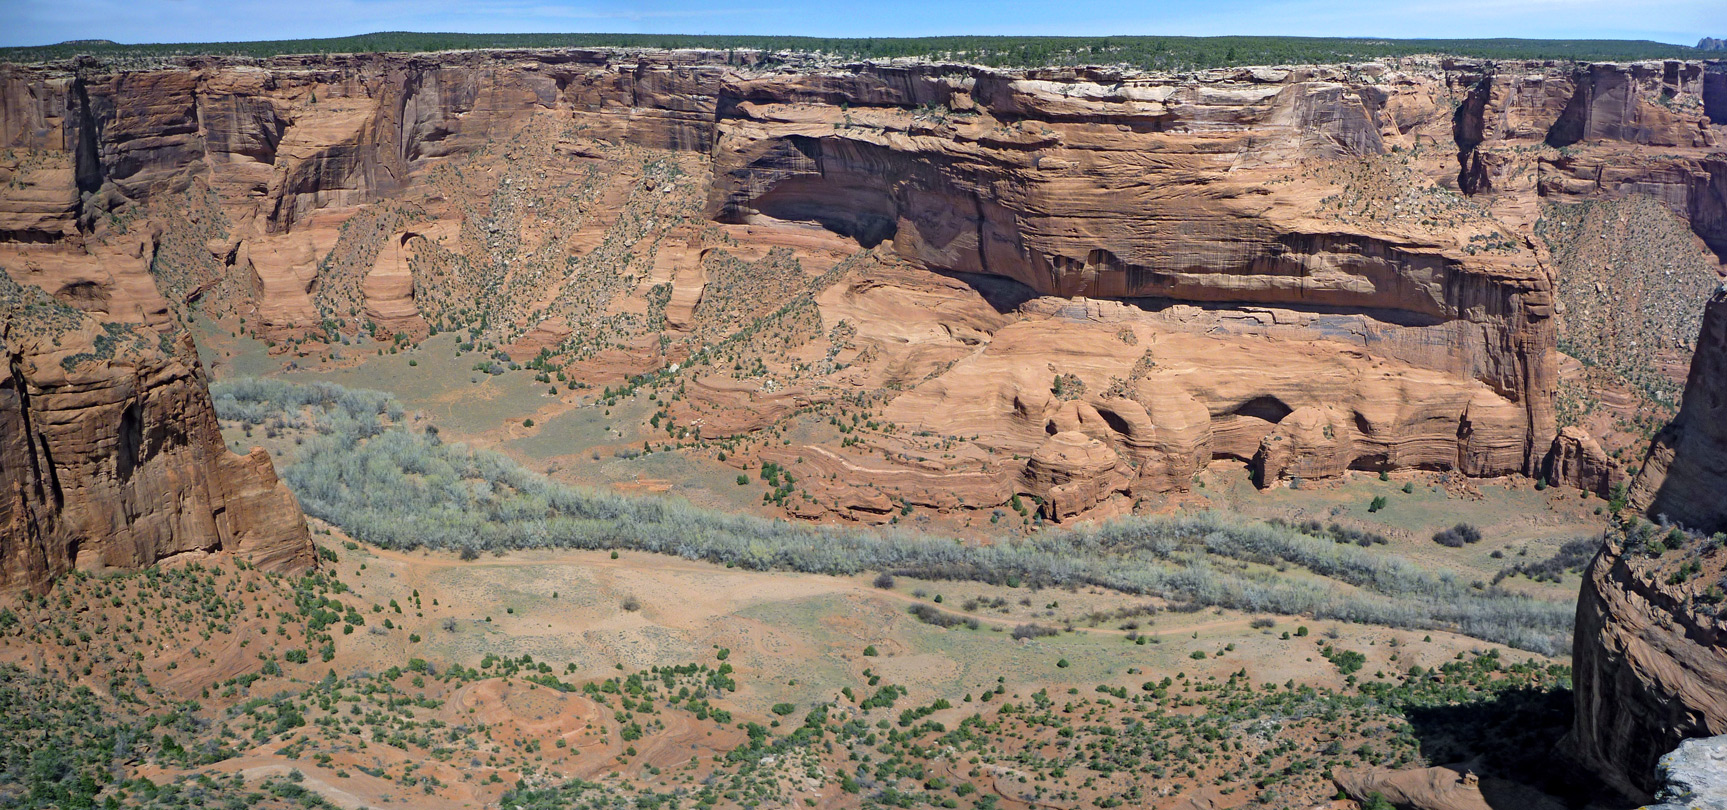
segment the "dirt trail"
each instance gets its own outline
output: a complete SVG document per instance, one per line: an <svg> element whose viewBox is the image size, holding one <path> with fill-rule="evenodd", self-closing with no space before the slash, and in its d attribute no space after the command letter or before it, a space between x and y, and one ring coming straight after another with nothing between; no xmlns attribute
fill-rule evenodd
<svg viewBox="0 0 1727 810"><path fill-rule="evenodd" d="M1006 618L935 605L913 595L866 585L847 577L786 572L761 572L744 570L740 573L780 577L789 576L832 582L834 592L910 605L919 604L931 605L944 612L993 626L1013 627L1030 621L1010 617ZM413 578L417 579L424 571L476 566L507 567L541 567L560 564L554 561L516 557L494 558L469 562L462 561L449 554L438 552L423 557L412 553L367 546L367 551L377 557L421 569ZM630 557L610 558L606 552L570 551L564 564L589 568L640 569L645 565L637 558L650 552L632 552ZM714 573L718 572L739 573L739 569L727 569L714 564L667 555L654 555L653 570L663 572ZM1167 631L1195 632L1248 626L1252 619L1246 616L1179 625ZM1118 636L1126 636L1130 631L1111 628L1076 627L1074 632Z"/></svg>

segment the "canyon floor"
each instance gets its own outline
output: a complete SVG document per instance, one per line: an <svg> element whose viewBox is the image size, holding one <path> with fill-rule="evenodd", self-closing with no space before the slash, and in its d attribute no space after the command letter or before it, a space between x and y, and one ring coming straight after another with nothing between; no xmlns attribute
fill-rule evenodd
<svg viewBox="0 0 1727 810"><path fill-rule="evenodd" d="M336 360L271 356L263 343L202 319L194 326L200 353L215 379L265 377L303 384L320 382L390 392L418 419L435 424L444 439L503 453L527 468L565 484L643 494L669 494L706 508L784 518L788 510L761 497L770 488L751 469L739 485L740 464L716 460L713 448L674 440L650 421L662 406L642 392L608 401L589 388L552 395L529 368L492 374L473 370L473 354L459 351L454 336L436 336L404 349L391 342L357 340ZM1347 473L1342 480L1311 482L1263 490L1254 486L1246 463L1218 458L1199 473L1193 491L1143 499L1135 510L1146 515L1210 509L1262 519L1335 522L1384 536L1414 562L1464 567L1472 575L1489 577L1516 558L1549 556L1568 540L1598 536L1608 523L1607 500L1567 487L1541 487L1526 478L1473 479L1447 472ZM892 521L981 541L1024 535L1042 524L1036 513L970 510L914 509ZM774 455L816 454L839 438L823 419L795 420L771 432L784 440ZM1472 546L1468 555L1448 554L1430 540L1434 533L1459 522L1480 526L1493 541ZM278 458L294 457L287 433L274 438L261 429L239 430L228 424L228 446L241 452L261 445ZM1394 508L1368 511L1375 497L1386 497Z"/></svg>
<svg viewBox="0 0 1727 810"><path fill-rule="evenodd" d="M321 564L306 577L264 574L224 554L181 553L146 571L78 573L0 616L0 701L51 708L57 768L97 767L109 746L146 736L154 753L128 768L108 794L129 806L486 807L917 807L1050 808L1351 807L1338 785L1381 786L1384 777L1446 764L1533 783L1582 807L1594 796L1549 756L1570 722L1568 661L1450 632L1223 608L1084 585L1049 586L871 573L843 576L753 570L641 551L387 549L356 541L334 523L310 518ZM1410 564L1474 590L1568 606L1607 519L1605 500L1573 489L1414 472L1260 491L1241 463L1218 461L1200 475L1192 496L1159 504L1150 519L1208 512L1282 522L1378 565ZM705 510L781 518L755 475L740 487L729 467L674 446L627 458L612 451L652 441L649 424L604 417L605 406L550 396L525 371L465 376L440 366L460 362L438 338L393 354L360 344L351 360L286 368L256 343L202 323L198 342L213 368L219 413L232 381L258 375L302 386L322 381L391 390L405 406L392 424L446 447L490 448L572 487L687 498ZM290 409L259 421L223 418L222 435L232 448L265 447L289 477L327 432ZM1372 588L1313 561L1197 556L1188 562L1238 571L1247 580L1366 594ZM901 527L986 547L1027 537L1034 515L994 523L933 513L904 515ZM541 426L590 423L551 453L537 452L529 417ZM1461 522L1477 527L1482 539L1442 546L1432 536ZM622 398L611 413L648 415L651 403Z"/></svg>
<svg viewBox="0 0 1727 810"><path fill-rule="evenodd" d="M0 388L0 784L4 806L565 808L1384 809L1620 808L1609 791L1557 753L1568 729L1637 727L1638 757L1674 728L1666 683L1712 694L1677 630L1656 655L1635 646L1673 623L1634 605L1582 631L1580 617L1624 588L1584 573L1624 548L1637 600L1696 606L1698 636L1719 631L1722 535L1676 527L1626 494L1646 457L1682 471L1667 492L1715 494L1662 432L1688 400L1691 445L1720 446L1692 358L1727 253L1718 62L1500 62L1417 55L1346 64L1156 72L1071 66L1014 70L921 61L842 63L820 55L596 49L169 59L132 69L93 62L0 65L0 346L11 368ZM1727 715L1714 698L1686 727L1684 737ZM1612 687L1576 710L1585 674Z"/></svg>
<svg viewBox="0 0 1727 810"><path fill-rule="evenodd" d="M314 522L325 562L314 584L259 576L218 558L177 558L156 574L75 578L49 597L111 601L117 607L50 616L46 605L21 608L0 645L0 660L65 673L118 721L150 704L178 707L155 728L188 753L183 767L138 767L117 795L144 806L197 806L238 774L263 802L298 802L301 788L338 807L609 806L622 799L735 806L865 806L899 794L913 806L1078 807L1119 800L1136 807L1330 806L1332 770L1485 758L1500 766L1529 755L1509 743L1545 745L1565 729L1564 663L1459 636L1217 610L1175 613L1159 602L1091 588L1028 589L898 578L889 588L868 578L749 572L636 552L512 552L465 562L449 552L392 552L361 546ZM197 642L200 590L226 599L218 644ZM306 623L319 615L311 591L341 602L323 658ZM139 607L187 614L149 627L129 624ZM2 687L11 699L41 688L13 668ZM953 630L921 621L908 610L919 605L956 620ZM136 658L138 679L89 672ZM828 777L857 769L865 791ZM1020 639L1014 628L1036 625L1050 634ZM258 657L276 664L252 675ZM147 682L147 699L126 697Z"/></svg>
<svg viewBox="0 0 1727 810"><path fill-rule="evenodd" d="M343 808L409 806L609 807L620 801L728 806L1199 807L1329 807L1347 776L1466 762L1493 775L1538 773L1569 722L1568 662L1445 632L1204 607L1087 586L1035 587L869 574L848 577L755 571L639 551L396 551L355 542L330 522L311 520L323 567L355 632L329 633L328 659L282 664L280 677L235 686L250 650L166 671L181 697L215 695L200 708L200 734L231 740L225 759L207 765L140 770L156 783L188 785L238 776L277 801L301 796L288 783ZM261 344L202 324L199 343L217 378L252 375L388 389L406 406L399 423L448 443L491 449L568 485L687 499L705 509L784 516L760 496L769 484L674 445L644 455L615 453L654 442L647 401L617 400L609 407L550 395L525 372L458 372L454 347L437 338L395 353L359 343L348 360L315 365L269 357ZM1160 515L1213 511L1343 532L1336 542L1494 591L1565 603L1575 599L1581 570L1608 520L1602 498L1518 479L1472 480L1435 473L1400 473L1261 492L1240 463L1219 461L1200 474L1193 495L1156 505ZM1034 517L995 523L932 512L902 516L905 526L988 545L1026 536ZM270 660L315 647L284 598L309 586L286 581L259 606L289 630L260 626ZM262 446L290 466L316 431L224 419L230 447ZM1355 590L1310 568L1267 561L1239 564L1261 576ZM1450 548L1432 535L1461 522L1477 526L1484 539ZM284 694L306 725L281 726ZM560 423L590 428L559 430L552 450L538 440ZM1532 781L1563 794L1570 778Z"/></svg>
<svg viewBox="0 0 1727 810"><path fill-rule="evenodd" d="M357 542L332 522L310 519L321 566L306 578L262 574L222 554L182 553L145 572L77 574L5 615L0 642L1 698L103 715L58 741L74 771L81 751L139 734L161 736L160 753L129 769L110 795L143 807L218 806L239 796L248 806L423 807L881 807L1351 807L1338 785L1381 787L1384 776L1447 764L1520 779L1583 806L1593 797L1548 757L1570 722L1568 661L1453 633L1204 606L1089 586L1037 586L871 574L839 576L751 570L642 551L392 550ZM564 486L686 500L703 510L784 519L766 480L715 460L712 449L668 440L646 391L604 399L584 388L554 394L527 369L484 373L444 335L409 346L355 339L327 358L271 355L264 343L200 317L193 335L217 385L251 377L389 391L405 409L396 423L445 443L493 451ZM1210 512L1285 523L1382 561L1404 562L1482 590L1569 605L1612 505L1592 494L1517 478L1474 479L1438 472L1367 473L1261 491L1243 462L1220 459L1199 473L1192 492L1140 504L1148 517ZM986 546L1028 537L1043 524L1036 513L920 510L894 516L896 526ZM259 445L288 470L320 432L290 418L221 421L224 441L240 452ZM1217 559L1254 577L1358 592L1310 564ZM1461 523L1476 527L1483 539L1442 546L1433 535ZM788 426L788 441L818 426Z"/></svg>

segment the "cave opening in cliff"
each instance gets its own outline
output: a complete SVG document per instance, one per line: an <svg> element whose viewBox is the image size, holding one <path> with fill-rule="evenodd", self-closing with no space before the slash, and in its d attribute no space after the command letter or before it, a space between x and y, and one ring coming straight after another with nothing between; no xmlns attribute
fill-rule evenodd
<svg viewBox="0 0 1727 810"><path fill-rule="evenodd" d="M1232 413L1238 416L1258 418L1272 424L1278 424L1294 410L1278 398L1273 396L1260 396L1249 400L1234 409Z"/></svg>
<svg viewBox="0 0 1727 810"><path fill-rule="evenodd" d="M893 201L885 190L866 186L840 187L822 177L797 177L782 181L751 203L757 214L780 221L813 223L833 232L854 239L866 250L894 237L897 227Z"/></svg>
<svg viewBox="0 0 1727 810"><path fill-rule="evenodd" d="M1031 287L1016 280L1002 276L946 270L937 270L940 275L962 282L973 289L991 307L1001 314L1011 313L1027 302L1039 297L1039 293Z"/></svg>

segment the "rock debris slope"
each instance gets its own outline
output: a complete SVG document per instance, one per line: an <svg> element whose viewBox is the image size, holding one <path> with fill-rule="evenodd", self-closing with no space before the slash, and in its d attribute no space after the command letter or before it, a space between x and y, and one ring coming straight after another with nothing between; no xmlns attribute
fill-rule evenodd
<svg viewBox="0 0 1727 810"><path fill-rule="evenodd" d="M1719 289L1708 303L1678 417L1658 435L1631 493L1633 503L1653 514L1706 533L1727 530L1727 289Z"/></svg>

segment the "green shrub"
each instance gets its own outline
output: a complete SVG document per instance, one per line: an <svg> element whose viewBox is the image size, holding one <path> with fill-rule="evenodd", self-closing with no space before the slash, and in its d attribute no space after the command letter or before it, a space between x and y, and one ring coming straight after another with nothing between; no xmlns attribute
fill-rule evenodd
<svg viewBox="0 0 1727 810"><path fill-rule="evenodd" d="M1432 538L1434 542L1447 547L1458 548L1468 544L1480 542L1483 537L1479 530L1470 524L1461 522L1449 528L1434 534Z"/></svg>
<svg viewBox="0 0 1727 810"><path fill-rule="evenodd" d="M173 57L217 54L266 58L281 55L543 48L693 49L821 52L841 60L923 59L938 62L964 61L999 68L1121 64L1144 70L1175 71L1271 64L1334 64L1437 53L1502 61L1554 60L1623 62L1696 58L1707 55L1687 46L1636 40L1330 38L1271 36L987 36L965 35L910 37L835 38L773 35L601 33L457 33L392 31L326 38L212 43L127 44L85 41L0 49L0 61L33 63L70 60L87 54L100 62L136 68L159 64Z"/></svg>

